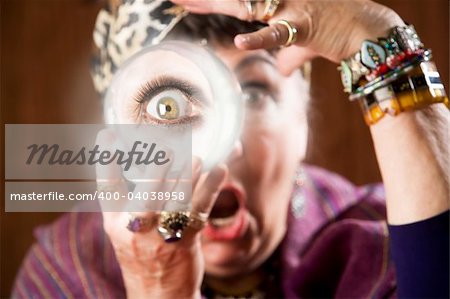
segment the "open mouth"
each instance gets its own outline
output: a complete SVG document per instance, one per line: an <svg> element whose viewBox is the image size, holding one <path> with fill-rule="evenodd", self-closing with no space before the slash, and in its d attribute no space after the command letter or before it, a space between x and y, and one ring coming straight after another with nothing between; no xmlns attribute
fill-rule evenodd
<svg viewBox="0 0 450 299"><path fill-rule="evenodd" d="M209 240L222 241L229 241L237 239L244 235L248 227L249 223L248 212L244 204L244 194L239 190L231 186L228 186L221 191L209 216L208 222L202 234Z"/></svg>
<svg viewBox="0 0 450 299"><path fill-rule="evenodd" d="M222 190L219 195L211 212L209 216L209 221L213 226L217 227L221 227L233 224L238 211L240 207L240 203L236 193L231 190Z"/></svg>

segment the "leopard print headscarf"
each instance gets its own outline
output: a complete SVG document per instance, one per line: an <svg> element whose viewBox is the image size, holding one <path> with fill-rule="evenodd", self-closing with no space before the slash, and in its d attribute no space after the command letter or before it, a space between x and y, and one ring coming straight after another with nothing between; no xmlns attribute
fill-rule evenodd
<svg viewBox="0 0 450 299"><path fill-rule="evenodd" d="M95 50L91 63L91 72L95 88L101 96L105 93L114 74L118 67L126 60L145 46L150 45L158 44L187 13L181 7L177 6L166 0L109 0L107 7L101 10L98 14L93 35Z"/></svg>
<svg viewBox="0 0 450 299"><path fill-rule="evenodd" d="M181 7L175 5L171 2L166 0L108 0L108 5L98 13L93 35L95 50L91 63L91 72L95 88L100 95L104 95L116 70L122 65L122 63L147 45L154 45L160 43L177 24L182 19L189 13ZM310 80L311 64L306 63L301 69L304 77L308 82Z"/></svg>

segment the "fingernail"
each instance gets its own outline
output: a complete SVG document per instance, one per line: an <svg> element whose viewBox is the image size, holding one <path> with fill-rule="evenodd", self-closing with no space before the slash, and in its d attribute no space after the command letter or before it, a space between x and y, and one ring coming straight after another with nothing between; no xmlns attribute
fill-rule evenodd
<svg viewBox="0 0 450 299"><path fill-rule="evenodd" d="M251 38L247 35L237 35L235 38L235 42L238 47L246 47L250 46L251 42Z"/></svg>

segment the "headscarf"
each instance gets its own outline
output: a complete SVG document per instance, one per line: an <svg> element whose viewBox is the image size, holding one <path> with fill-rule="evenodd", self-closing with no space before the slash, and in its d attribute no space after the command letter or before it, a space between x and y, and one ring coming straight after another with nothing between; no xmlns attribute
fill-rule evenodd
<svg viewBox="0 0 450 299"><path fill-rule="evenodd" d="M91 72L95 88L99 94L103 95L108 87L114 74L119 67L124 62L134 54L141 50L145 46L159 44L173 28L187 13L183 8L165 0L110 0L107 6L99 12L95 25L93 35L95 50L91 63Z"/></svg>
<svg viewBox="0 0 450 299"><path fill-rule="evenodd" d="M116 71L126 60L146 46L159 44L188 13L180 6L178 6L167 0L109 0L108 5L103 9L98 14L93 35L95 50L91 63L91 72L95 88L100 95L104 95ZM304 78L310 82L311 64L308 62L301 69Z"/></svg>

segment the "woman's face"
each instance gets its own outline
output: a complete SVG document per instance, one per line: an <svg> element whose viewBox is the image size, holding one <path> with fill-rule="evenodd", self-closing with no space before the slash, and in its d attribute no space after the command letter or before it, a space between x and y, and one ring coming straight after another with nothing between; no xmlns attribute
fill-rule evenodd
<svg viewBox="0 0 450 299"><path fill-rule="evenodd" d="M229 169L229 178L221 191L211 214L209 223L202 232L202 248L206 264L206 271L209 275L221 277L234 275L257 268L272 254L281 241L285 233L293 177L306 150L307 134L306 108L309 96L308 85L298 70L288 77L282 76L275 66L275 59L266 51L239 51L231 45L227 48L219 47L215 48L215 52L234 73L240 82L246 103L244 126L242 136L232 156L227 162ZM124 96L112 104L120 123L129 123L136 121L136 111L146 112L145 107L137 110L137 105L143 105L128 97ZM170 59L154 59L150 65L155 69L159 67L172 76L186 76L180 68L175 56ZM201 75L191 74L200 70L193 67L188 69L190 79L201 88L207 85L207 81L199 79ZM136 90L134 83L140 80L130 80L129 90Z"/></svg>
<svg viewBox="0 0 450 299"><path fill-rule="evenodd" d="M220 215L220 207L230 208L230 203L237 198L243 207L236 214L243 214L242 229L229 229L227 236L226 227L209 233L208 227L204 230L202 241L207 273L214 276L230 276L255 269L273 253L285 234L290 197L294 175L305 154L307 141L307 131L306 108L309 97L309 86L298 70L287 78L280 74L275 65L275 59L266 51L240 51L231 46L226 49L222 48L216 49L217 54L236 75L240 83L246 99L246 115L241 142L242 150L227 162L230 172L228 182L220 194L211 216Z"/></svg>

